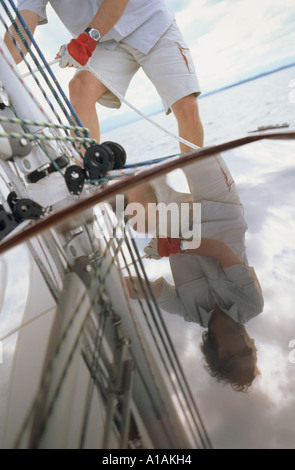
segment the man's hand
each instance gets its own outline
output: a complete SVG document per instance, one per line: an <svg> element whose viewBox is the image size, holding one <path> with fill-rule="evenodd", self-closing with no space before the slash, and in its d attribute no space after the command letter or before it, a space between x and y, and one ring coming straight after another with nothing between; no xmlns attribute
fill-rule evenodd
<svg viewBox="0 0 295 470"><path fill-rule="evenodd" d="M68 45L62 45L55 59L60 59L59 64L60 68L69 67L76 67L78 68L86 65L96 47L97 42L86 33L81 33L76 39L72 39Z"/></svg>

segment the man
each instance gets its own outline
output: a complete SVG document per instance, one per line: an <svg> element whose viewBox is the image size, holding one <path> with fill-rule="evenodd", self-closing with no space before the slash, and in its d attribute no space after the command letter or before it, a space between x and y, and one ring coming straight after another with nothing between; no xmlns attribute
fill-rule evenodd
<svg viewBox="0 0 295 470"><path fill-rule="evenodd" d="M61 47L59 55L61 67L71 66L78 67L85 65L91 59L91 67L99 73L107 84L108 83L122 95L124 95L134 74L141 67L155 86L162 100L166 114L172 111L177 119L180 137L200 147L203 145L203 129L198 110L197 97L201 92L189 51L175 22L173 13L168 10L164 0L89 0L49 0L49 2L61 20L75 38L65 47ZM100 128L95 106L97 102L109 107L120 107L120 101L89 71L79 69L69 84L70 99L84 126L89 128L91 137L100 142ZM30 30L34 33L36 26L47 22L46 7L48 0L19 0L18 7ZM16 61L20 62L20 57L7 34L5 40ZM181 142L181 152L190 148Z"/></svg>
<svg viewBox="0 0 295 470"><path fill-rule="evenodd" d="M171 238L168 230L161 239L155 228L155 235L144 250L148 257L157 260L168 257L174 285L170 285L163 277L151 282L152 291L160 308L169 313L179 315L187 322L194 322L207 329L202 336L203 342L201 347L209 373L219 381L230 384L235 391L246 391L259 373L257 366L257 354L253 339L247 333L244 324L262 312L264 303L262 291L254 269L248 263L245 240L245 234L248 227L244 217L244 210L233 178L226 163L220 154L197 159L193 163L182 168L186 176L190 193L176 192L163 175L154 179L149 190L140 186L136 194L134 188L127 192L128 202L140 201L144 207L148 207L147 200L165 203L166 207L173 202L181 206L181 202L187 202L190 196L193 201L201 204L201 242L199 247L190 247L188 242L179 238ZM126 278L126 284L131 298L136 298L138 292L142 295L141 285L145 285L144 280ZM174 224L180 223L180 234L185 219L179 216Z"/></svg>

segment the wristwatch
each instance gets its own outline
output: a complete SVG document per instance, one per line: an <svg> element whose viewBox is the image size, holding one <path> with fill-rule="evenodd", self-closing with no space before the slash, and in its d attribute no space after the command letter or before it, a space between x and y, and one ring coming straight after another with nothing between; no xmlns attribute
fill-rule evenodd
<svg viewBox="0 0 295 470"><path fill-rule="evenodd" d="M97 30L93 28L89 27L87 28L86 28L84 32L86 33L92 38L98 42L100 40L101 36L98 30Z"/></svg>

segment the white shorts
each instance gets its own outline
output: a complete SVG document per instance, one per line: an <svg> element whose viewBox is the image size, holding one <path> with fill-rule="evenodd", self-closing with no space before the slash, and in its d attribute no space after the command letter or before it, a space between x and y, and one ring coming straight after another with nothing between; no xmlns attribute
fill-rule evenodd
<svg viewBox="0 0 295 470"><path fill-rule="evenodd" d="M177 25L173 23L147 55L143 54L133 47L129 45L124 41L120 42L115 50L108 50L104 48L102 44L98 45L93 54L91 59L90 66L101 75L102 79L118 92L122 96L124 96L132 78L141 66L147 76L155 86L162 100L166 114L171 113L171 106L180 99L191 94L195 94L197 96L201 93L192 58L189 50ZM121 104L120 100L111 91L107 91L98 101L102 105L112 108L119 108Z"/></svg>
<svg viewBox="0 0 295 470"><path fill-rule="evenodd" d="M185 166L183 169L186 175L191 193L195 202L200 202L203 200L240 205L242 204L233 178L228 167L221 154L216 154L211 156L201 158L197 160L190 165Z"/></svg>

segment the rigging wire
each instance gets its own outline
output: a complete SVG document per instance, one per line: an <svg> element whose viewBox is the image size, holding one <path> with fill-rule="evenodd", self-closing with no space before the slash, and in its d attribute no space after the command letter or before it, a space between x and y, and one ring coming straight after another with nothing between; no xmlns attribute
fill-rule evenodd
<svg viewBox="0 0 295 470"><path fill-rule="evenodd" d="M78 137L81 137L81 129L86 138L90 131L83 126L71 104L67 98L61 87L48 64L46 62L44 57L19 11L15 6L13 0L8 0L14 10L19 21L25 31L31 42L35 47L41 58L43 57L44 67L41 66L29 43L28 43L18 25L3 0L0 0L14 28L23 44L37 66L43 77L46 83L67 119L70 124L74 125L73 117L75 120L79 127L75 126L75 132ZM39 89L40 89L50 108L57 117L59 122L62 122L54 107L50 101L40 83L37 79L33 72L34 78ZM72 141L74 147L83 160L83 155L81 154L80 149L76 147L76 142L79 142L79 146L83 146L87 149L90 143L83 139L80 141ZM16 42L15 38L12 38L13 41L22 58L30 70L32 70L19 46ZM43 68L48 72L62 99L60 99L57 92L51 84ZM46 151L42 147L42 149L49 158L56 169L56 170L61 172L60 168L56 168L57 164L50 158ZM1 18L10 37L13 36L10 30L7 26L2 17ZM63 100L70 111L70 115L67 111L62 101ZM21 83L25 86L23 81L21 78ZM29 93L32 98L31 91ZM43 109L40 110L44 113Z"/></svg>
<svg viewBox="0 0 295 470"><path fill-rule="evenodd" d="M63 348L62 348L69 335L75 320L79 314L82 303L83 303L88 295L89 294L86 288L79 301L64 330L58 343L57 343L47 367L44 371L41 379L39 388L34 398L31 406L16 438L14 447L18 449L28 428L38 413L40 404L46 395L51 376L54 369L54 364L61 353ZM50 403L47 403L46 411L41 424L40 434L38 437L38 442L41 439L46 428L50 416L53 410L60 392L70 366L74 357L75 352L80 345L81 337L83 336L85 327L92 313L93 303L90 302L89 310L85 313L85 317L76 335L76 337L71 349L68 353L65 365L62 370L57 384L52 397ZM103 293L103 289L97 289L96 297L100 298ZM38 443L33 438L32 446L36 447Z"/></svg>
<svg viewBox="0 0 295 470"><path fill-rule="evenodd" d="M140 295L135 284L132 285L137 295L136 301L138 301L147 324L164 366L170 378L172 386L185 416L189 413L188 422L194 437L194 429L197 429L201 444L205 448L212 448L212 445L206 432L204 424L191 394L189 391L189 387L178 359L173 345L171 341L156 301L149 281L146 274L142 259L132 235L128 235L124 227L115 226L111 240L107 240L102 229L101 232L107 245L107 248L111 256L110 264L105 274L105 279L118 256L118 251L122 255L124 263L131 281L133 284L132 276L129 267L130 263L127 262L122 245L122 239L124 239L124 245L132 259L132 264L134 268L147 304L148 312L146 312ZM154 325L166 353L166 356L171 367L174 372L176 380L182 393L182 398L179 394L171 377L171 372L161 350L157 339L154 333L152 325ZM119 235L120 243L116 234L121 228L125 237ZM145 284L141 282L140 269L144 277ZM184 408L183 400L186 402L187 409ZM116 240L117 247L111 245L115 245Z"/></svg>
<svg viewBox="0 0 295 470"><path fill-rule="evenodd" d="M27 119L13 118L12 118L5 116L0 116L0 122L5 122L9 123L25 125L29 126L31 125L33 126L46 127L54 129L60 129L74 131L84 131L89 138L89 129L83 127L67 125L63 124L64 123L57 124L50 122L40 122ZM93 139L92 138L93 142L97 142Z"/></svg>
<svg viewBox="0 0 295 470"><path fill-rule="evenodd" d="M63 176L61 169L54 159L50 156L48 152L41 143L42 140L56 140L72 142L74 145L77 140L81 145L87 137L79 137L75 138L71 137L65 138L60 134L53 138L53 136L49 137L44 134L38 136L29 132L28 127L31 124L29 120L20 119L19 117L13 118L9 118L5 117L1 117L1 121L3 122L20 123L26 131L27 137L26 137L25 133L13 133L9 136L5 133L1 133L1 137L12 138L27 138L30 140L36 141L41 149L50 161L56 170L60 172ZM67 126L60 124L46 123L46 127L58 129L71 130L71 126ZM14 66L5 54L2 48L0 48L0 52L3 58L7 63L10 68L15 71ZM44 115L44 111L36 101L34 97L31 92L27 90L31 99L32 99ZM11 103L9 107L16 117L17 116L17 112ZM26 90L27 88L23 81L20 82ZM43 123L35 123L41 125L45 123ZM33 123L35 121L30 121Z"/></svg>
<svg viewBox="0 0 295 470"><path fill-rule="evenodd" d="M202 419L198 409L197 408L194 400L191 394L189 385L185 376L181 365L178 358L173 344L168 333L167 329L159 308L152 289L145 270L143 264L142 259L139 253L138 248L133 238L131 236L131 242L137 257L138 263L140 265L142 273L143 273L148 292L147 293L145 289L145 296L148 300L149 296L150 296L154 303L157 314L158 315L154 317L160 337L165 345L166 349L171 352L171 362L174 361L177 367L173 366L175 373L178 378L178 382L182 391L187 398L187 394L188 395L194 410L197 416L204 435L200 434L201 439L203 444L205 448L210 447L211 449L212 445L210 439L206 431L205 426ZM193 412L191 415L195 421ZM166 346L166 339L169 347ZM188 405L190 410L192 406ZM198 429L198 426L196 422L195 423ZM140 279L140 276L137 277Z"/></svg>
<svg viewBox="0 0 295 470"><path fill-rule="evenodd" d="M109 274L111 269L115 266L118 258L118 254L121 254L126 265L125 256L122 247L124 241L126 245L126 237L120 237L120 242L118 242L118 238L115 236L117 229L116 227L113 236L108 240L105 235L103 230L101 230L102 235L104 239L106 246L104 254L104 258L110 257L109 259L109 263L105 270L104 279L104 283L106 280L106 274ZM161 387L159 387L156 377L150 367L150 362L146 354L145 349L141 343L142 351L145 357L150 370L152 380L157 391L160 399L161 404L166 413L167 418L170 422L170 431L174 433L175 438L178 439L177 435L174 432L174 428L173 424L170 420L170 415L166 405L166 401L163 395ZM156 404L147 384L146 377L142 373L139 366L136 371L140 376L142 380L145 385L145 390L148 395L150 399L156 407ZM147 315L140 297L139 295L137 300L138 300L142 308L145 317L147 320ZM130 351L136 364L138 358ZM155 345L158 346L157 341L154 335L152 334ZM138 335L138 328L135 321L133 323ZM161 352L160 356L164 365L165 365L165 361L163 357L161 357ZM168 434L166 438L171 439L171 438ZM168 373L168 378L170 378L169 371ZM160 352L159 347L156 348ZM147 322L148 327L150 322ZM138 336L140 340L140 333ZM177 393L176 389L175 391L176 395Z"/></svg>
<svg viewBox="0 0 295 470"><path fill-rule="evenodd" d="M142 113L132 105L122 96L117 93L109 84L105 84L104 80L89 66L81 69L84 70L88 70L100 80L104 84L123 102L145 119L177 140L184 143L192 148L199 148L189 142L171 133L166 129L159 125ZM64 140L74 142L93 143L93 140L86 137L60 137L38 136L28 133L23 134L15 133L1 133L0 136L14 138L25 137L29 140L34 140L38 141L47 140ZM68 358L68 360L64 369L61 380L56 390L52 401L49 405L47 418L52 411L54 403L56 399L63 380L65 376L74 353L74 351L79 344L79 338L83 331L82 327L73 346L75 346ZM21 16L18 12L12 0L8 0L11 5L16 12L17 16L33 44L34 44L39 54L45 65L48 72L50 68L46 62L42 53L40 54L33 38L25 24L24 24ZM82 131L86 132L84 127L79 122L79 117L76 121L79 123L80 127L74 126L60 126L53 124L48 124L47 127L61 128L64 130L74 130L78 132ZM100 299L104 293L104 284L107 276L112 266L112 262L104 276L103 283L97 293ZM17 122L23 125L30 125L34 124L34 121L29 121L21 120L16 118L14 122ZM117 248L117 253L112 260L115 262L117 254L123 250L120 243ZM20 30L19 30L21 34L19 34L26 47L30 48L27 42L24 38ZM70 329L74 316L74 314L73 316L68 326ZM88 318L88 316L92 313L88 314L83 325L83 329ZM41 383L40 393L44 392ZM16 28L15 21L12 19L15 30ZM69 123L73 123L73 119L69 119ZM79 306L74 313L75 315L79 309ZM51 90L51 84L47 83ZM60 344L57 352L60 350L61 346ZM44 381L47 377L47 374L44 378ZM75 112L71 114L75 116ZM1 5L4 2L1 0ZM47 123L42 123L42 127L43 125ZM54 356L53 360L57 358ZM65 98L62 93L63 98ZM178 377L177 372L176 375Z"/></svg>
<svg viewBox="0 0 295 470"><path fill-rule="evenodd" d="M63 100L67 106L70 112L70 114L66 111L53 87L47 78L46 74L43 75L46 82L56 98L67 118L70 123L73 124L72 115L76 122L79 126L84 127L73 107L64 92L58 81L53 73L37 43L19 11L15 4L13 0L5 0L9 2L16 15L17 18L24 29L29 39L34 46L49 75L53 81L59 92ZM31 55L33 59L37 66L39 66L38 60L32 51L31 47L25 39L20 29L14 19L8 11L8 15L13 25L16 29L20 35L20 37L28 51ZM1 3L5 6L5 2L1 0ZM42 74L42 70L40 66L40 71Z"/></svg>
<svg viewBox="0 0 295 470"><path fill-rule="evenodd" d="M60 116L57 112L54 107L37 77L35 72L32 69L25 55L21 49L19 44L17 42L12 32L6 23L2 15L0 15L0 19L2 22L8 35L12 41L23 61L26 65L29 70L29 73L33 78L37 86L40 90L43 96L50 108L53 113L59 122L61 122ZM19 35L20 29L16 30L17 34ZM24 36L20 37L20 39L24 38ZM23 41L24 45L27 45L24 43ZM4 8L6 8L5 5Z"/></svg>
<svg viewBox="0 0 295 470"><path fill-rule="evenodd" d="M200 415L193 400L192 399L193 409L188 400L186 389L189 389L188 384L185 378L180 364L177 357L175 350L168 333L163 319L155 298L149 281L134 239L131 236L131 243L136 256L131 254L131 246L128 247L132 258L133 258L136 275L139 281L141 289L144 294L144 298L148 305L155 327L168 358L170 364L175 375L176 381L183 395L182 395L188 408L186 410L183 404L179 392L175 388L175 392L178 397L180 406L185 416L188 412L199 434L203 446L205 449L208 445L209 440L204 439L194 416L193 408L197 414L202 430L204 427ZM139 266L144 278L144 283L140 275ZM152 301L154 308L151 308L151 301ZM167 371L169 375L169 370L166 364ZM135 261L135 256L138 262L138 265ZM165 366L165 364L163 357L162 361ZM162 354L159 348L160 356ZM148 323L151 321L147 318Z"/></svg>

